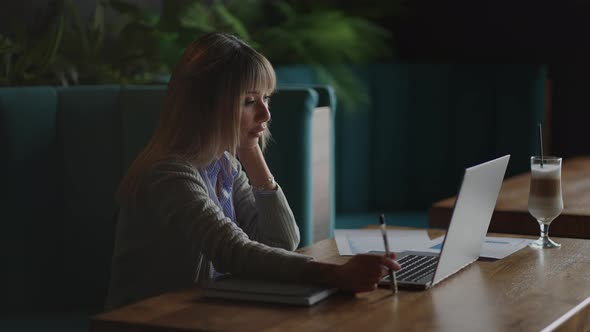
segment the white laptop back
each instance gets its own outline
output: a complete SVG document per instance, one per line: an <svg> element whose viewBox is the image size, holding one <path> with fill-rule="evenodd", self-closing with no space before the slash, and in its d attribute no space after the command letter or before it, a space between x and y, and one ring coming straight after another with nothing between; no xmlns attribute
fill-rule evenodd
<svg viewBox="0 0 590 332"><path fill-rule="evenodd" d="M441 251L438 263L432 284L434 285L478 259L482 245L484 241L509 160L510 154L497 159L474 166L466 169L460 189L455 204L451 220Z"/></svg>

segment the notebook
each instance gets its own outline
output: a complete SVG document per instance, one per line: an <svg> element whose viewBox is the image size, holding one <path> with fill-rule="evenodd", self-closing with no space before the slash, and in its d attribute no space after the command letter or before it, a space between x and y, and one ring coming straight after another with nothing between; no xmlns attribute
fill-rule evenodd
<svg viewBox="0 0 590 332"><path fill-rule="evenodd" d="M465 170L458 196L454 205L452 217L439 254L427 252L404 252L398 255L398 261L402 267L396 274L398 287L424 290L433 286L477 260L488 229L496 202L509 161L510 154L469 168ZM379 282L379 285L390 286L389 275Z"/></svg>
<svg viewBox="0 0 590 332"><path fill-rule="evenodd" d="M235 277L222 277L209 282L204 292L205 297L235 300L253 301L307 306L311 306L317 303L338 291L334 288L324 288L296 283L284 283L264 281L239 279Z"/></svg>

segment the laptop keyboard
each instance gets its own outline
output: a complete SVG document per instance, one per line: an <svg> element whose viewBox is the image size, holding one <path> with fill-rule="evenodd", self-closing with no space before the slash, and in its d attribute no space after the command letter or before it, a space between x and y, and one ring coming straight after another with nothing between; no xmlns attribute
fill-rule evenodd
<svg viewBox="0 0 590 332"><path fill-rule="evenodd" d="M438 260L438 256L427 256L411 255L407 255L397 261L401 266L400 270L396 272L396 276L398 281L410 282L416 282L434 272Z"/></svg>

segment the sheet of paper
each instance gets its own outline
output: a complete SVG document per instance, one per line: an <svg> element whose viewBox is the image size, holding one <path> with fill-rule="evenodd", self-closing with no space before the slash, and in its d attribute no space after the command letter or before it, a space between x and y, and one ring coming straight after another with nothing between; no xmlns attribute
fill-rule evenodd
<svg viewBox="0 0 590 332"><path fill-rule="evenodd" d="M366 253L372 251L384 251L384 244L380 229L337 229L335 232L335 239L340 255L353 255L361 253ZM435 245L428 236L426 230L388 230L387 235L391 252L399 252L407 250L423 250Z"/></svg>
<svg viewBox="0 0 590 332"><path fill-rule="evenodd" d="M515 252L525 247L533 241L529 239L505 237L486 237L480 253L480 257L499 259L506 257ZM433 240L433 246L429 247L426 251L431 252L440 252L442 244L443 238L442 236Z"/></svg>
<svg viewBox="0 0 590 332"><path fill-rule="evenodd" d="M374 251L384 251L384 245L381 233L379 229L337 229L335 232L335 238L338 250L341 255L352 255ZM440 252L444 236L431 240L425 230L388 230L387 234L391 252L416 251ZM480 255L482 257L500 259L505 257L523 248L534 240L527 239L506 237L486 237Z"/></svg>
<svg viewBox="0 0 590 332"><path fill-rule="evenodd" d="M486 240L482 247L480 255L482 257L494 258L499 259L506 257L515 252L525 247L529 244L535 240L519 238L499 237L486 237Z"/></svg>

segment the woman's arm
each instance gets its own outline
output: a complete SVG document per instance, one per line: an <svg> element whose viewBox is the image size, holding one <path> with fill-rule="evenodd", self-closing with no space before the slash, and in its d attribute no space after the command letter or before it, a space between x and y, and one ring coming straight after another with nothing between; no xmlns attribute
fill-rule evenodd
<svg viewBox="0 0 590 332"><path fill-rule="evenodd" d="M149 213L155 215L163 228L171 228L176 229L202 253L213 262L216 270L220 272L230 272L234 274L261 279L270 279L288 281L293 281L298 279L305 263L312 258L277 248L273 248L251 240L236 224L224 216L223 211L209 198L204 180L200 176L198 172L187 163L180 161L161 163L151 171L145 182L144 188L141 193L142 199L141 203Z"/></svg>
<svg viewBox="0 0 590 332"><path fill-rule="evenodd" d="M274 247L278 247L293 251L299 243L300 237L299 231L292 212L282 190L278 185L274 185L272 189L262 192L253 191L250 184L259 185L255 179L267 176L270 172L260 149L256 147L255 149L239 152L241 165L246 169L246 173L240 171L234 180L233 195L237 223L246 233L252 239Z"/></svg>
<svg viewBox="0 0 590 332"><path fill-rule="evenodd" d="M374 290L379 282L388 272L387 268L391 268L398 271L400 267L394 260L395 256L393 253L389 257L367 254L361 254L352 257L347 263L341 265L312 261L305 263L300 277L300 281L323 286L338 288L346 291L357 292L361 292ZM247 173L253 186L261 186L268 182L268 178L272 176L264 158L262 152L258 146L238 151L240 161ZM273 222L277 223L285 220L267 220L267 222ZM270 190L281 189L276 187L266 189ZM297 227L293 219L292 224ZM257 223L251 223L252 227ZM250 229L246 225L245 229Z"/></svg>
<svg viewBox="0 0 590 332"><path fill-rule="evenodd" d="M242 148L238 150L238 157L247 174L253 187L264 187L265 190L270 191L276 189L276 184L269 181L272 175L265 160L262 152L259 146L257 145L253 147Z"/></svg>
<svg viewBox="0 0 590 332"><path fill-rule="evenodd" d="M313 258L282 249L270 247L250 240L240 228L224 215L220 208L209 198L203 180L191 166L181 162L169 162L156 167L148 177L140 196L142 205L157 217L163 228L175 228L213 262L216 270L250 278L283 281L298 281L356 292L371 290L375 287L381 276L386 274L386 268L400 269L397 263L386 257L366 254L354 256L346 263L341 265L319 262L312 262Z"/></svg>

